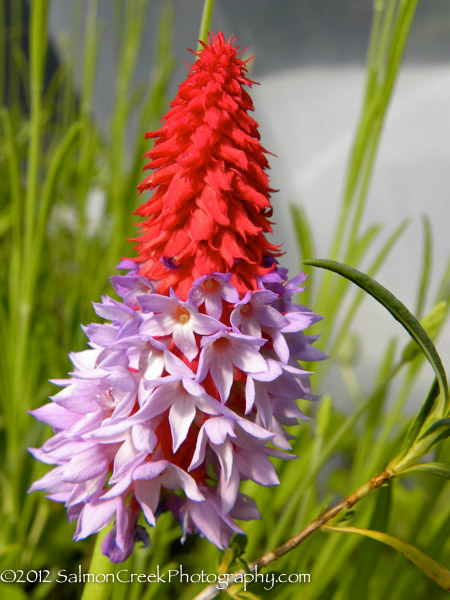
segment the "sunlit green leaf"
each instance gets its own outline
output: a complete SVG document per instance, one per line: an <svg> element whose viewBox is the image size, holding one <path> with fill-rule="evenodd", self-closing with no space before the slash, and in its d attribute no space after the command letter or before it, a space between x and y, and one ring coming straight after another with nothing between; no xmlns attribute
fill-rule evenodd
<svg viewBox="0 0 450 600"><path fill-rule="evenodd" d="M430 338L434 338L438 330L446 316L448 308L448 302L442 301L437 303L427 315L421 321L422 326L429 336ZM402 361L407 362L412 361L420 351L418 346L412 339L405 348L402 354Z"/></svg>
<svg viewBox="0 0 450 600"><path fill-rule="evenodd" d="M445 478L450 480L450 467L444 463L434 462L429 463L423 463L414 465L404 470L402 474L417 473L424 473L433 475Z"/></svg>
<svg viewBox="0 0 450 600"><path fill-rule="evenodd" d="M446 568L423 552L415 547L392 536L382 532L359 528L351 527L342 527L322 526L322 530L331 532L352 533L368 537L379 541L393 548L401 553L443 588L450 591L450 572Z"/></svg>
<svg viewBox="0 0 450 600"><path fill-rule="evenodd" d="M320 437L323 438L325 437L332 414L332 409L331 396L327 393L322 399L320 405L317 416L317 432Z"/></svg>
<svg viewBox="0 0 450 600"><path fill-rule="evenodd" d="M426 419L433 408L435 401L439 394L439 386L436 378L435 379L426 399L420 410L411 423L405 438L400 456L404 456L408 451L417 437Z"/></svg>
<svg viewBox="0 0 450 600"><path fill-rule="evenodd" d="M356 596L359 590L363 589L368 583L375 570L377 563L380 558L379 546L374 541L368 540L364 540L362 547L357 549L364 554L364 560L361 565L357 570L353 579L349 586L351 594ZM371 529L383 530L387 528L390 514L392 495L392 485L387 485L379 488L376 493L374 509L370 520L369 527Z"/></svg>
<svg viewBox="0 0 450 600"><path fill-rule="evenodd" d="M432 423L425 431L420 437L420 439L424 438L433 434L439 431L449 431L450 436L450 418L442 418Z"/></svg>

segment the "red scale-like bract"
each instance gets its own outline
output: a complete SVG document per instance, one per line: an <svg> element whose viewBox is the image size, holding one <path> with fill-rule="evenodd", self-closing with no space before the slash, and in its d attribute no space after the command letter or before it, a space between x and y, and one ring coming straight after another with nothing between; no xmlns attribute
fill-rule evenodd
<svg viewBox="0 0 450 600"><path fill-rule="evenodd" d="M153 196L135 212L146 219L141 225L141 236L135 239L139 256L135 260L142 263L140 273L153 280L159 280L157 293L166 294L172 286L181 299L185 299L193 281L201 276L215 272L232 273L232 282L241 293L258 288L256 277L273 269L263 265L263 258L280 255L277 247L267 241L265 233L271 232L270 218L272 211L267 167L266 150L261 146L257 122L246 113L254 109L252 100L242 86L253 84L246 76L245 62L239 58L239 47L233 45L233 40L225 41L223 33L210 37L209 44L204 46L171 105L171 109L162 119L163 124L160 130L146 134L146 138L156 138L153 149L145 155L151 160L144 168L155 170L139 187L140 192L154 190Z"/></svg>

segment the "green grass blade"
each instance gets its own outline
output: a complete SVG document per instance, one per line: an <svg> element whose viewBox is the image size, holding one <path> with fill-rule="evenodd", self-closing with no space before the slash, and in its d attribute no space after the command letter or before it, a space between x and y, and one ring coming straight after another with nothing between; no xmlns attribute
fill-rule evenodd
<svg viewBox="0 0 450 600"><path fill-rule="evenodd" d="M101 553L101 543L108 533L110 528L107 527L97 534L93 553L89 569L89 573L93 575L94 577L94 581L87 580L87 583L85 583L82 595L80 600L106 600L110 597L112 590L112 586L110 582L96 582L95 578L109 573L114 573L116 569L115 565L111 563L110 558Z"/></svg>
<svg viewBox="0 0 450 600"><path fill-rule="evenodd" d="M374 574L380 556L379 549L373 541L369 540L365 540L358 548L358 554L364 557L364 561L361 561L359 567L356 571L355 575L351 582L349 587L350 595L354 597L358 595L358 591L367 587L371 578ZM375 500L375 505L369 525L369 529L384 530L388 527L392 496L392 485L381 486L377 493Z"/></svg>
<svg viewBox="0 0 450 600"><path fill-rule="evenodd" d="M326 269L341 275L354 283L373 297L389 311L396 320L400 322L405 329L420 347L427 358L436 374L443 395L445 400L445 407L448 403L448 387L446 374L439 355L433 343L419 322L401 301L397 299L394 295L383 286L367 275L350 266L339 263L335 261L319 259L305 261L305 264Z"/></svg>
<svg viewBox="0 0 450 600"><path fill-rule="evenodd" d="M429 474L441 477L446 479L450 479L450 468L448 464L437 462L433 462L429 463L422 463L414 465L404 470L402 474L418 473L422 473Z"/></svg>
<svg viewBox="0 0 450 600"><path fill-rule="evenodd" d="M434 433L438 432L439 430L444 429L445 435L446 437L450 436L450 417L446 417L436 420L431 424L429 426L420 436L419 440L428 437Z"/></svg>
<svg viewBox="0 0 450 600"><path fill-rule="evenodd" d="M294 226L294 230L296 237L298 247L300 251L301 259L304 260L315 255L315 247L312 230L307 218L306 214L303 208L297 205L291 204L289 207ZM304 270L308 275L307 287L302 297L304 304L309 305L309 301L313 296L311 269Z"/></svg>
<svg viewBox="0 0 450 600"><path fill-rule="evenodd" d="M41 203L38 218L35 241L33 259L35 263L32 272L36 273L39 266L40 253L44 236L48 215L51 200L55 195L57 179L62 170L62 166L77 137L81 130L81 123L75 122L68 130L58 146L52 157L49 165L47 177L43 186Z"/></svg>
<svg viewBox="0 0 450 600"><path fill-rule="evenodd" d="M365 536L383 543L393 548L401 553L423 571L427 576L431 578L443 588L450 591L450 573L446 568L423 552L417 548L392 536L382 532L359 528L351 527L340 527L324 526L321 530L332 532L352 533Z"/></svg>
<svg viewBox="0 0 450 600"><path fill-rule="evenodd" d="M428 216L424 215L422 219L424 234L424 243L422 257L422 268L420 281L418 291L418 295L416 305L416 314L419 319L422 316L425 304L426 294L429 284L431 270L432 254L432 236L430 220Z"/></svg>
<svg viewBox="0 0 450 600"><path fill-rule="evenodd" d="M425 421L431 412L439 395L439 385L437 379L435 379L426 399L418 413L411 423L407 433L399 456L404 457L412 446L418 435Z"/></svg>
<svg viewBox="0 0 450 600"><path fill-rule="evenodd" d="M449 307L448 303L444 301L439 301L432 309L429 314L427 314L425 318L421 319L421 323L424 329L430 338L434 339L441 327L447 315ZM415 343L412 339L402 352L402 361L407 362L412 361L420 351Z"/></svg>

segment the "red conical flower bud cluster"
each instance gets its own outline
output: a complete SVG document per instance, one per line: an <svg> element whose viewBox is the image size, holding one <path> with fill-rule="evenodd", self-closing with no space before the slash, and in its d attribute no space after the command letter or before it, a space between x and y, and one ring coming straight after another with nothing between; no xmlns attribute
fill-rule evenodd
<svg viewBox="0 0 450 600"><path fill-rule="evenodd" d="M140 237L135 239L139 256L135 260L142 263L140 273L153 280L159 280L158 292L165 295L172 286L181 299L185 299L193 281L206 274L232 272L232 284L242 293L258 287L256 277L271 271L274 265L265 267L262 258L279 255L277 247L268 242L264 234L272 231L269 218L272 212L269 199L271 190L268 183L266 151L261 145L257 122L246 113L254 109L252 100L242 86L253 84L245 75L245 62L239 58L239 49L219 33L202 49L187 78L181 85L160 130L146 134L146 138L156 138L153 149L145 155L151 160L144 168L156 170L139 186L139 191L154 190L153 196L137 210L136 214L145 217Z"/></svg>

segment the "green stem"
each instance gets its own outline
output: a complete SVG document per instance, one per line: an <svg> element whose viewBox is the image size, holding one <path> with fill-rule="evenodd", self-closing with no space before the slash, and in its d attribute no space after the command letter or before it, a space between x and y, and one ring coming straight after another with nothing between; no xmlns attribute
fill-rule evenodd
<svg viewBox="0 0 450 600"><path fill-rule="evenodd" d="M41 140L42 94L42 85L46 51L46 29L48 5L47 0L37 0L32 5L30 28L31 48L30 80L31 100L31 111L30 134L28 153L28 165L26 188L24 222L25 222L22 264L22 288L19 306L19 321L21 325L17 342L17 367L15 383L15 391L19 397L21 387L30 318L31 314L34 276L31 259L34 253L34 239L38 199L39 177L39 164L41 157L40 144Z"/></svg>
<svg viewBox="0 0 450 600"><path fill-rule="evenodd" d="M202 42L207 43L212 17L213 12L214 8L215 0L205 0L204 2L200 28L199 35L199 42ZM197 47L197 52L200 52L203 46L199 43Z"/></svg>
<svg viewBox="0 0 450 600"><path fill-rule="evenodd" d="M392 369L367 400L359 405L353 414L348 416L337 429L332 437L320 450L320 454L316 457L307 474L298 485L283 509L283 513L278 522L276 528L269 539L269 547L275 545L289 523L291 523L298 508L298 504L300 499L308 488L309 484L314 480L321 468L332 454L337 447L339 443L364 413L370 408L380 395L384 393L388 385L401 369L405 363L399 362Z"/></svg>
<svg viewBox="0 0 450 600"><path fill-rule="evenodd" d="M85 584L81 598L81 600L107 600L112 590L111 583L106 581L106 575L113 573L115 566L111 563L109 558L102 553L101 549L102 541L111 528L108 528L97 534L96 540L89 569L89 574L95 576L90 578ZM105 582L101 581L102 577L97 576L104 576Z"/></svg>
<svg viewBox="0 0 450 600"><path fill-rule="evenodd" d="M321 529L330 521L344 512L350 510L353 506L364 498L369 494L383 485L387 484L398 474L388 467L384 471L372 478L354 492L348 496L338 504L320 515L297 534L275 549L268 552L262 556L257 561L248 564L251 573L264 568L273 563L289 552L293 550L306 539ZM215 585L210 585L192 599L194 600L211 600L217 596L220 592ZM232 576L228 581L229 586L240 580L237 578L242 575L242 570Z"/></svg>
<svg viewBox="0 0 450 600"><path fill-rule="evenodd" d="M27 362L29 347L35 276L33 258L35 250L36 217L39 213L39 168L41 157L42 89L46 50L46 33L48 0L36 0L31 6L30 29L30 72L31 112L30 129L27 159L28 163L26 185L25 205L23 214L24 228L20 264L15 262L15 270L20 269L19 297L14 308L15 314L10 317L12 325L17 324L13 347L9 350L14 353L14 364L11 376L12 405L11 417L8 422L9 445L6 464L11 477L14 502L17 512L21 506L20 479L16 476L22 467L20 463L20 441L23 434L25 410L29 406L30 388L33 375ZM16 205L14 219L18 215Z"/></svg>
<svg viewBox="0 0 450 600"><path fill-rule="evenodd" d="M42 83L46 49L45 41L46 29L48 4L46 0L37 0L32 5L32 10L30 31L31 43L30 87L31 93L31 116L29 150L29 166L27 174L27 188L25 202L25 257L29 256L32 251L37 198L38 198L38 174L40 155L41 111Z"/></svg>
<svg viewBox="0 0 450 600"><path fill-rule="evenodd" d="M6 31L6 24L5 3L1 2L0 5L0 106L4 106L6 103L6 83L5 79L6 69L6 44L7 44L6 40L7 36Z"/></svg>

